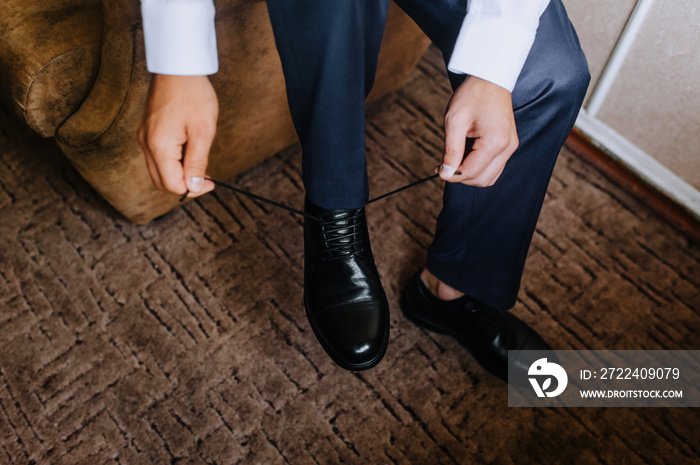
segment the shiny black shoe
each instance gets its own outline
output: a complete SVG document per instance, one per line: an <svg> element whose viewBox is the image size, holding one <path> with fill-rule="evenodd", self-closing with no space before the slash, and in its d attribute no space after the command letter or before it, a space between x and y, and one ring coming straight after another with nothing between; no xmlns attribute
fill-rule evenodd
<svg viewBox="0 0 700 465"><path fill-rule="evenodd" d="M508 351L523 351L528 350L551 351L550 346L533 330L523 322L508 312L500 311L482 304L467 296L451 301L440 300L430 292L420 278L420 273L416 273L407 284L401 299L401 307L406 317L415 324L429 330L456 338L486 370L508 382L509 367L508 362ZM520 352L512 355L511 375L515 375L519 383L526 379L531 364L537 359Z"/></svg>
<svg viewBox="0 0 700 465"><path fill-rule="evenodd" d="M364 208L351 210L327 210L316 206L306 199L305 211L320 220L304 219L305 266L304 271L304 302L308 319L315 334L324 349L334 362L344 369L355 371L365 370L377 366L386 352L389 336L389 306L378 273L371 250Z"/></svg>

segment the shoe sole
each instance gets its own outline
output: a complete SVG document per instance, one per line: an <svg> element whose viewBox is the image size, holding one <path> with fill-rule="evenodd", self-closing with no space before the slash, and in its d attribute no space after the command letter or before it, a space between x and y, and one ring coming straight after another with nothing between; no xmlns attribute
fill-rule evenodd
<svg viewBox="0 0 700 465"><path fill-rule="evenodd" d="M386 329L383 336L383 344L377 355L372 359L361 364L353 364L339 358L335 353L320 335L312 321L305 300L304 302L305 312L310 326L317 340L331 360L343 369L350 371L364 371L372 368L379 364L383 358L388 348L389 330L390 323L389 318L389 314L387 313Z"/></svg>

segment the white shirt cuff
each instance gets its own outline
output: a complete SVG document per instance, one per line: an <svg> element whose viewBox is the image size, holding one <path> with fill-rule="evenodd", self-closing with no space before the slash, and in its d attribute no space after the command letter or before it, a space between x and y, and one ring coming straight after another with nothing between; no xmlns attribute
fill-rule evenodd
<svg viewBox="0 0 700 465"><path fill-rule="evenodd" d="M472 75L496 84L512 92L518 77L524 65L530 50L535 40L536 30L531 30L498 17L467 14L457 39L448 67L452 73Z"/></svg>
<svg viewBox="0 0 700 465"><path fill-rule="evenodd" d="M212 0L169 0L143 0L141 4L147 66L149 72L158 74L177 75L210 75L218 72L218 62L215 29L214 25L215 9Z"/></svg>

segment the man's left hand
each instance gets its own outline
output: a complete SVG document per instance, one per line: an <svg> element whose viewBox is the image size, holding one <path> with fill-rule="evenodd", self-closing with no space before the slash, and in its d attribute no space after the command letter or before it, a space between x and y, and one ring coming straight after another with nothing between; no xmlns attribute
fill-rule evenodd
<svg viewBox="0 0 700 465"><path fill-rule="evenodd" d="M440 177L447 181L482 187L492 186L502 173L506 163L517 148L519 143L512 106L511 93L503 87L470 75L454 93L448 105L445 117L445 150L442 164L439 168ZM475 138L472 149L465 158L466 138ZM455 172L462 173L456 176Z"/></svg>

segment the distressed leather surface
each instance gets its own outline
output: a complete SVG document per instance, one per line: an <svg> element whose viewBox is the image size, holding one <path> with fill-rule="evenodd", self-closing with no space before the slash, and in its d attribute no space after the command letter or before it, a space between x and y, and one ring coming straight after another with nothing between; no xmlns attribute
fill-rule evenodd
<svg viewBox="0 0 700 465"><path fill-rule="evenodd" d="M100 58L100 44L103 27L101 0L46 0L38 1L16 0L3 0L1 8L0 24L0 95L30 127L45 137L54 136L57 126L76 110L87 95L98 70Z"/></svg>

